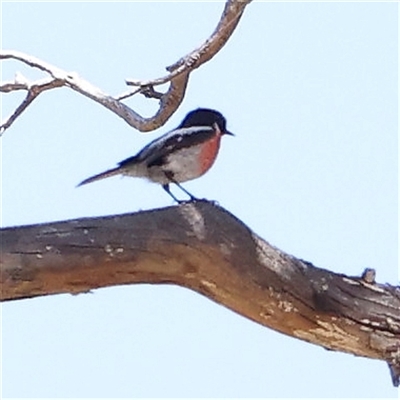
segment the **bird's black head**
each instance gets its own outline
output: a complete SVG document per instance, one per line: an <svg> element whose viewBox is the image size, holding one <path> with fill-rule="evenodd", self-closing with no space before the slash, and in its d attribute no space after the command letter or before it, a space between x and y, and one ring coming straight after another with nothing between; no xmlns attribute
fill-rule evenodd
<svg viewBox="0 0 400 400"><path fill-rule="evenodd" d="M215 110L203 108L199 108L188 113L178 128L184 128L196 126L208 126L212 127L216 123L223 134L234 135L227 130L225 117L219 112Z"/></svg>

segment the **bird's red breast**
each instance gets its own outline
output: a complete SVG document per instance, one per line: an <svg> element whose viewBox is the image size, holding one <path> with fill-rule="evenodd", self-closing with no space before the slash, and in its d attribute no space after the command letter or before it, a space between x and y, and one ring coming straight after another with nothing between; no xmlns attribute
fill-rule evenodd
<svg viewBox="0 0 400 400"><path fill-rule="evenodd" d="M218 154L220 146L220 142L222 134L217 124L215 124L214 127L216 131L215 135L210 139L203 144L200 151L199 158L199 176L203 175L203 174L209 170L214 163Z"/></svg>

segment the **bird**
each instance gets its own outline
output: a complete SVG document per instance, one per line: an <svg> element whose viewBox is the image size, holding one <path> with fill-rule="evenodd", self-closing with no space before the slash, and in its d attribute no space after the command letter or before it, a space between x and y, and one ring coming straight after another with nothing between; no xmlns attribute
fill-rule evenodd
<svg viewBox="0 0 400 400"><path fill-rule="evenodd" d="M235 135L227 129L227 122L224 116L217 110L206 108L198 108L188 113L178 127L153 140L135 155L119 162L116 167L87 178L77 185L80 186L117 175L146 178L152 182L160 184L165 191L178 203L183 203L170 191L170 184L175 184L190 197L190 201L199 200L185 189L180 183L195 179L206 173L213 166L218 154L222 135Z"/></svg>

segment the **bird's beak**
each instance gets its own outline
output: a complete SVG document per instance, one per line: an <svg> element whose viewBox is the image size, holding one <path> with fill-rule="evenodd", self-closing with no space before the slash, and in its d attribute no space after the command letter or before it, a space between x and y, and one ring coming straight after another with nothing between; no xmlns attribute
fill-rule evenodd
<svg viewBox="0 0 400 400"><path fill-rule="evenodd" d="M222 131L217 123L214 123L213 126L215 130L219 132L220 135L224 135L225 134L233 136L235 136L232 132L225 130L226 131Z"/></svg>

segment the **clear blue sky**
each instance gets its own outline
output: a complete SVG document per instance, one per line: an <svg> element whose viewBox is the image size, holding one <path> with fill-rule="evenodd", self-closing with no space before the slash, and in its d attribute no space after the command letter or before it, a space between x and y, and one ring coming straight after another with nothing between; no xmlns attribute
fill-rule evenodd
<svg viewBox="0 0 400 400"><path fill-rule="evenodd" d="M140 134L110 112L91 101L65 88L43 94L2 138L2 226L8 226L123 213L171 205L171 200L159 187L137 179L115 178L77 189L75 184L135 153L150 140L178 124L187 111L202 105L223 111L236 138L225 138L217 163L207 175L185 186L197 196L216 200L273 245L318 266L351 275L359 275L365 267L376 268L378 282L398 283L398 195L398 4L385 3L251 3L240 24L227 46L212 61L193 73L184 102L166 126L151 134ZM4 397L353 397L394 398L399 393L392 387L386 363L333 352L284 336L248 320L194 292L174 286L136 285L104 289L76 296L62 295L5 303L2 307L2 384ZM218 21L224 3L2 3L3 48L19 50L38 57L61 68L75 72L113 95L125 91L124 78L146 79L164 75L164 68L205 40ZM4 62L2 80L12 79L16 69L32 79L41 75L14 62ZM148 116L155 110L155 103L138 97L128 103ZM3 117L9 114L24 94L3 96Z"/></svg>

